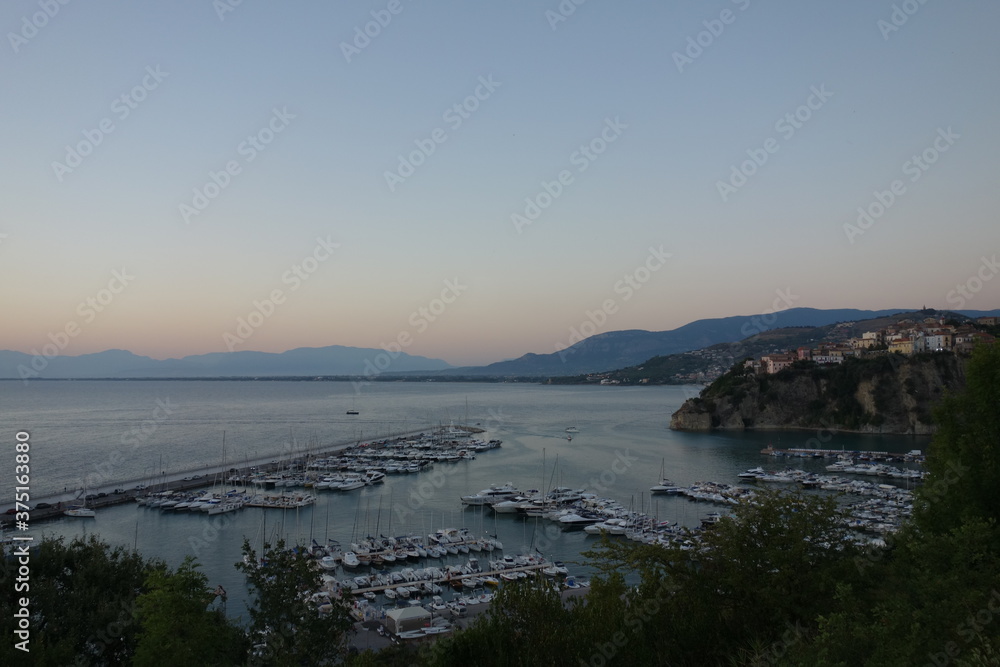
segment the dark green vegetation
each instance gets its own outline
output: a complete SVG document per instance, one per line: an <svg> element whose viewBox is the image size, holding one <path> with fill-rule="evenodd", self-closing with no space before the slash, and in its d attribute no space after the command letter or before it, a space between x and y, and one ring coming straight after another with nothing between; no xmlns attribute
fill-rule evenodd
<svg viewBox="0 0 1000 667"><path fill-rule="evenodd" d="M251 663L263 665L284 665L317 664L345 654L347 634L352 625L347 604L341 600L332 600L330 611L320 614L318 608L320 603L310 596L321 588L321 572L304 558L287 549L283 539L272 547L266 545L261 560L246 540L242 551L248 558L236 567L246 574L256 605L250 610L251 618L250 635L253 640Z"/></svg>
<svg viewBox="0 0 1000 667"><path fill-rule="evenodd" d="M30 555L29 589L16 591L18 559L8 557L2 561L0 609L9 628L22 596L29 598L30 630L29 652L18 650L11 630L0 645L0 665L140 665L144 667L186 665L309 665L338 663L346 653L346 641L351 623L346 605L337 601L323 615L305 593L320 589L320 574L308 561L285 548L283 543L264 546L263 558L268 564L261 568L240 564L255 595L250 628L243 628L225 616L222 599L216 595L192 558L173 571L159 560L146 560L136 552L108 545L92 536L85 540L45 539ZM255 563L258 555L246 544L243 551Z"/></svg>
<svg viewBox="0 0 1000 667"><path fill-rule="evenodd" d="M764 428L807 428L909 434L929 434L935 426L931 408L949 391L960 389L963 383L966 357L948 351L907 356L893 354L864 358L848 357L842 364L821 366L809 361L800 361L773 375L759 374L739 363L701 392L701 397L687 401L674 415L670 426L683 430Z"/></svg>
<svg viewBox="0 0 1000 667"><path fill-rule="evenodd" d="M946 395L934 412L940 427L929 450L929 479L919 490L913 520L882 547L860 547L850 540L830 497L764 494L757 505L743 504L707 534L702 550L605 541L587 555L600 571L586 595L566 603L537 581L504 587L490 610L461 632L427 646L346 657L343 646L346 619L340 606L321 619L306 593L315 589L317 574L279 545L264 548L265 568L244 566L257 598L249 635L230 625L218 612L196 567L189 561L175 571L95 541L46 541L32 559L32 652L29 659L14 650L9 636L0 649L1 664L141 664L556 665L688 665L943 666L981 667L1000 664L1000 510L1000 344L977 348L967 366L964 389ZM15 565L7 559L2 579L1 614L13 618ZM250 563L258 556L245 544Z"/></svg>

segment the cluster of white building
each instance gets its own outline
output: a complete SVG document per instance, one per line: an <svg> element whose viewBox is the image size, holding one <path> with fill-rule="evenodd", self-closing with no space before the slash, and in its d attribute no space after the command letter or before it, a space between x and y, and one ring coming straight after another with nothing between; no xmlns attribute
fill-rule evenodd
<svg viewBox="0 0 1000 667"><path fill-rule="evenodd" d="M994 340L994 336L978 330L970 324L953 325L936 318L927 318L921 321L901 320L898 324L877 330L864 332L860 338L852 338L842 343L823 343L814 348L800 347L793 351L769 354L746 362L756 373L774 374L800 360L811 360L818 364L839 364L850 356L866 357L895 352L906 355L939 351L968 353L980 342L990 343ZM998 317L984 317L977 320L978 325L997 326L1000 321Z"/></svg>

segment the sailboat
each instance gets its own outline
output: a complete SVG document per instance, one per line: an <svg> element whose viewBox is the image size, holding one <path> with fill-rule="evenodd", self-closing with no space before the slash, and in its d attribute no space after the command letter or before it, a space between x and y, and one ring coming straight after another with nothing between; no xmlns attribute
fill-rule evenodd
<svg viewBox="0 0 1000 667"><path fill-rule="evenodd" d="M665 460L661 460L661 464L660 479L659 483L649 488L652 494L663 494L674 495L678 493L682 490L681 487L676 486L673 482L664 476L665 472Z"/></svg>
<svg viewBox="0 0 1000 667"><path fill-rule="evenodd" d="M82 505L72 507L64 511L64 515L72 517L85 518L92 518L96 516L95 510L86 507L86 487L84 487L82 496L83 497Z"/></svg>

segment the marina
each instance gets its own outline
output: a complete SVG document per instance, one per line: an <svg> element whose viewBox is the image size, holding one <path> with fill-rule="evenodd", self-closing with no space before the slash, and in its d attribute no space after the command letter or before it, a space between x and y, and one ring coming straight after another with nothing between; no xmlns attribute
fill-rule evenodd
<svg viewBox="0 0 1000 667"><path fill-rule="evenodd" d="M392 599L373 589L351 597L373 617L417 601L430 607L436 594L446 604L492 593L493 582L465 587L465 579L494 579L502 587L505 573L488 565L506 555L539 555L549 564L535 569L544 581L579 584L596 574L581 556L601 535L696 549L700 531L709 530L735 506L735 496L769 482L739 479L737 474L775 460L760 454L768 434L698 434L671 432L666 427L669 415L684 399L682 388L573 388L515 384L469 385L375 383L357 403L362 415L347 418L329 404L352 405L351 383L156 382L138 383L44 383L3 396L9 420L26 420L37 400L67 405L67 414L31 436L47 444L35 456L32 503L51 498L65 506L33 510L31 534L73 537L94 534L178 566L186 556L195 556L212 582L230 591L227 614L246 619L248 598L243 577L235 570L244 538L254 546L278 540L311 553L321 573L341 582L404 570L464 568L474 556L484 574L451 573L464 583L459 590L439 577L427 583L443 590ZM916 482L827 471L828 459L795 458L795 466L806 473L843 478L844 505L878 501L858 508L858 521L892 524L875 518L883 502L881 485L912 485ZM166 394L182 407L137 449L114 455L122 434L148 418L147 407ZM835 436L829 447L851 451L908 451L924 444L909 438L891 439ZM316 498L311 503L237 509L214 514L233 494ZM465 437L451 432L452 449L437 451L417 436L437 430L452 431L453 416L465 413L468 399L469 426L483 430ZM96 496L85 501L96 517L75 519L62 513L85 485ZM516 495L492 504L464 504L461 498L510 486ZM378 547L381 536L422 536L418 544ZM373 474L367 483L350 490L332 490L333 481ZM443 545L428 539L440 530L455 530L465 544ZM650 495L650 488L668 478L672 492ZM177 501L171 510L150 506L148 501L168 498ZM567 564L568 575L544 574L558 562ZM565 439L567 424L578 424L571 444ZM790 481L808 493L831 492ZM228 464L221 463L224 431ZM466 606L486 608L481 600ZM864 530L874 540L881 533Z"/></svg>

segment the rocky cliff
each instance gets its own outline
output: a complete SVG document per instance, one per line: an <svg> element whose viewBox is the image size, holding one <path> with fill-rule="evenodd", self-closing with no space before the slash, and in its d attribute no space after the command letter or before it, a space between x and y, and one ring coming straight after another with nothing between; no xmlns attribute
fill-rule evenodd
<svg viewBox="0 0 1000 667"><path fill-rule="evenodd" d="M817 366L811 362L801 362L774 375L757 375L741 366L734 368L704 390L699 398L689 399L672 417L670 427L674 430L820 428L841 431L895 434L931 434L934 429L932 409L945 391L959 389L964 383L964 358L950 353L935 353L906 357L890 355L869 359L851 359L838 366Z"/></svg>

